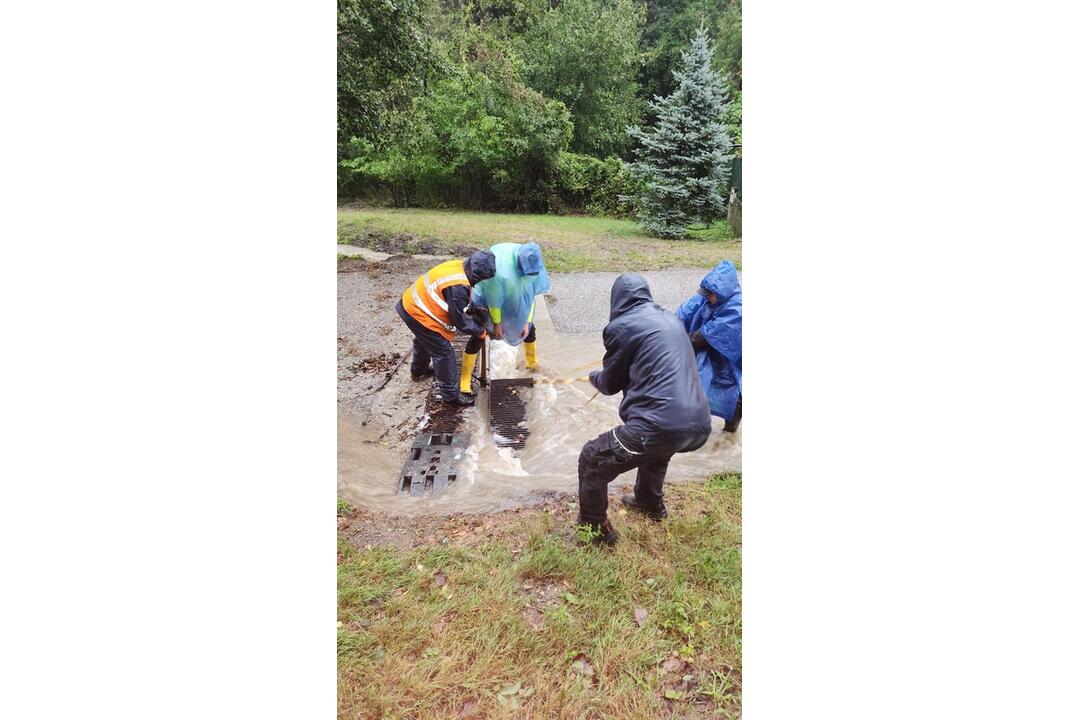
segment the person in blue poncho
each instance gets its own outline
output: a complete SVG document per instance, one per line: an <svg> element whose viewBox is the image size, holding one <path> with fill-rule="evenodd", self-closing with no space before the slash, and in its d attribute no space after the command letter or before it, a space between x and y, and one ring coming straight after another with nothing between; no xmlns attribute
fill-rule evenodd
<svg viewBox="0 0 1080 720"><path fill-rule="evenodd" d="M684 302L677 311L678 318L682 320L695 351L699 378L708 398L711 414L725 419L724 431L734 432L741 421L741 378L742 306L741 289L735 265L726 260L716 265L703 279L697 294Z"/></svg>
<svg viewBox="0 0 1080 720"><path fill-rule="evenodd" d="M533 320L535 296L550 291L550 282L537 242L523 244L501 243L489 248L496 258L496 271L494 277L481 282L473 289L472 306L486 316L486 326L489 336L515 346L523 342L527 369L535 369L538 364L536 354L536 332ZM459 389L464 393L471 393L471 379L477 356L483 340L473 337L463 353Z"/></svg>

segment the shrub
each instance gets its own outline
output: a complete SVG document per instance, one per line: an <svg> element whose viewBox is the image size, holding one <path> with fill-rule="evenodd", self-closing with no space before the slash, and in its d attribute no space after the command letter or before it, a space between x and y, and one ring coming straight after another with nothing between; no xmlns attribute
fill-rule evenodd
<svg viewBox="0 0 1080 720"><path fill-rule="evenodd" d="M417 99L409 115L398 124L398 131L378 149L359 139L350 144L345 158L339 162L341 192L388 192L396 205L458 205L467 207L546 211L557 157L567 146L573 129L569 114L562 102L548 99L521 84L511 60L493 47L473 48L479 59L459 67L454 74L433 84L426 95Z"/></svg>
<svg viewBox="0 0 1080 720"><path fill-rule="evenodd" d="M549 209L558 212L584 212L616 216L627 215L631 209L619 197L636 194L636 182L630 175L628 165L615 156L602 160L590 156L561 151L556 159L553 190L555 194L548 200Z"/></svg>

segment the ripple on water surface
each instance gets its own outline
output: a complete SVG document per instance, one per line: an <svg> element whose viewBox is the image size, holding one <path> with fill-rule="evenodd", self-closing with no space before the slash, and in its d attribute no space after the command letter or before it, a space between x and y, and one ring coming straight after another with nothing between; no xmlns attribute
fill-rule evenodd
<svg viewBox="0 0 1080 720"><path fill-rule="evenodd" d="M526 421L531 432L525 448L520 451L495 446L489 425L486 390L480 390L476 407L468 410L465 431L471 435L463 474L441 496L417 498L396 495L396 477L405 458L371 440L374 433L346 415L339 415L339 495L359 507L401 513L439 513L492 511L527 503L550 490L572 491L577 489L577 460L582 444L620 423L617 406L621 395L593 397L595 390L587 383L548 383L535 385L527 394ZM549 324L538 319L538 347L542 371L534 374L524 370L521 349L498 341L491 344L490 365L492 378L532 376L551 380L586 375L589 365L604 355L601 334L559 336ZM669 466L668 481L700 480L716 472L741 469L741 432L722 433L723 421L714 417L713 432L706 446L695 452L675 455ZM619 477L616 482L633 482L633 471Z"/></svg>

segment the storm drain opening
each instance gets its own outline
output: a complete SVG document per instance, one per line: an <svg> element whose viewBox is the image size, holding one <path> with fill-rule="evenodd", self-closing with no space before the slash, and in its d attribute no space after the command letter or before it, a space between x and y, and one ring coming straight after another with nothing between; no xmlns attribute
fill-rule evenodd
<svg viewBox="0 0 1080 720"><path fill-rule="evenodd" d="M399 478L397 490L398 494L414 496L429 494L437 495L443 492L449 484L457 479L469 440L469 435L465 433L425 433L418 436L414 441Z"/></svg>
<svg viewBox="0 0 1080 720"><path fill-rule="evenodd" d="M416 436L408 452L405 462L397 479L397 494L419 496L429 494L438 495L459 477L470 435L463 431L465 423L465 407L440 402L433 383L426 400L424 418L420 427L428 431ZM457 335L451 342L456 354L456 368L460 368L461 358L468 341L468 337ZM486 380L486 344L480 369L474 369L474 388L478 382L482 387Z"/></svg>
<svg viewBox="0 0 1080 720"><path fill-rule="evenodd" d="M510 379L490 379L490 403L489 407L490 423L495 444L500 447L509 447L515 449L524 449L529 432L526 422L526 389L533 387L533 378L514 378Z"/></svg>

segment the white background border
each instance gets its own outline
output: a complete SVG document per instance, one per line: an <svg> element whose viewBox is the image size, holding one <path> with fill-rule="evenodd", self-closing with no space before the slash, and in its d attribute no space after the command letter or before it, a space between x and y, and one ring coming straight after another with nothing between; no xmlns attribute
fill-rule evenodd
<svg viewBox="0 0 1080 720"><path fill-rule="evenodd" d="M62 3L5 5L0 22L3 97L0 305L3 328L0 541L4 558L0 713L5 717L332 717L334 712L335 283L331 239L335 232L335 29L332 3ZM1077 400L1076 199L1077 137L1075 12L1065 3L749 2L745 7L745 420L745 709L747 718L1075 717L1077 713Z"/></svg>

